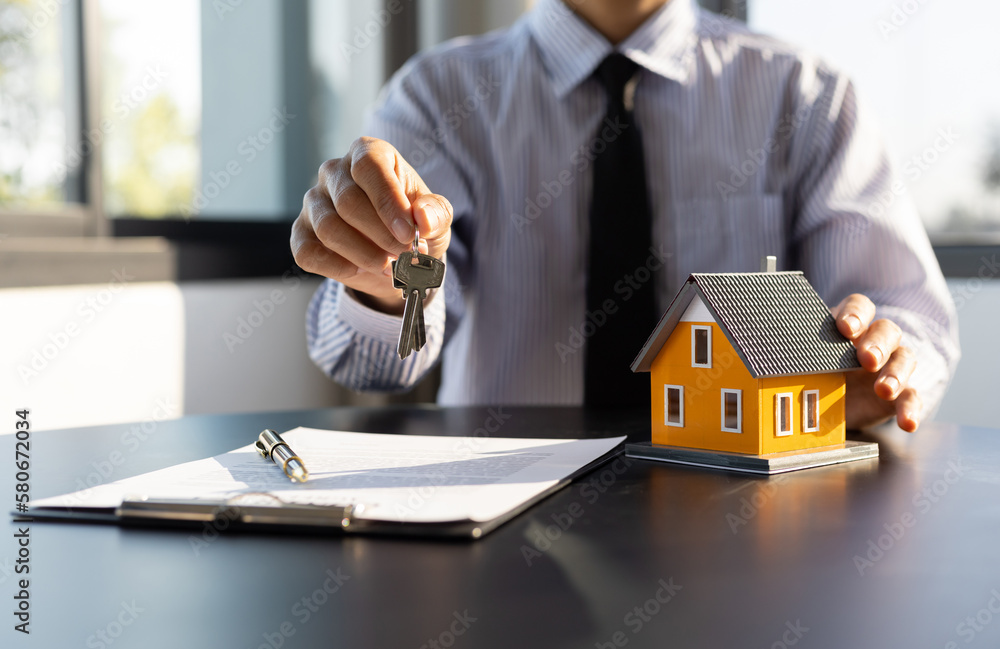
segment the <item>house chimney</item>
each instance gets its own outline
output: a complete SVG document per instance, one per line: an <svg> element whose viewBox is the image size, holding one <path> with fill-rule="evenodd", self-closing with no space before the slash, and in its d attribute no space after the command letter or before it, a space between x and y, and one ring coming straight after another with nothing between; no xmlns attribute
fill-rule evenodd
<svg viewBox="0 0 1000 649"><path fill-rule="evenodd" d="M776 257L770 255L763 258L761 262L761 272L772 273L776 272Z"/></svg>

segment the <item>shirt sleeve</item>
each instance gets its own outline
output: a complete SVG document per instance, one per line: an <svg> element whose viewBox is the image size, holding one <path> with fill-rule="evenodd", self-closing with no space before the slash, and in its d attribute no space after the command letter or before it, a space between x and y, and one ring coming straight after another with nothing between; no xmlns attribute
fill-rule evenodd
<svg viewBox="0 0 1000 649"><path fill-rule="evenodd" d="M903 344L914 351L918 365L910 381L924 402L924 419L936 410L953 375L960 356L956 310L924 228L911 197L889 159L870 115L860 106L853 86L842 74L820 73L804 89L803 97L815 97L797 112L807 114L792 154L800 159L793 167L804 170L788 195L793 205L793 247L798 253L798 262L827 304L834 305L853 292L867 295L877 306L877 317L893 320L903 331Z"/></svg>
<svg viewBox="0 0 1000 649"><path fill-rule="evenodd" d="M444 297L438 294L425 308L426 343L420 352L411 353L406 359L400 360L396 348L403 318L372 310L360 303L344 285L328 279L320 287L310 302L307 313L307 341L310 357L322 371L349 389L360 392L391 392L405 390L414 385L433 365L439 357L444 337L445 312Z"/></svg>
<svg viewBox="0 0 1000 649"><path fill-rule="evenodd" d="M403 318L378 312L361 304L345 286L328 279L318 289L307 310L307 344L310 357L322 371L346 387L355 391L398 392L410 389L439 361L444 345L462 319L464 307L460 276L464 274L469 260L465 223L472 209L467 179L449 152L449 131L433 117L443 113L437 109L432 77L424 72L426 68L419 56L398 72L383 90L363 130L365 134L385 140L394 146L413 167L432 191L448 198L454 209L452 238L447 255L444 285L424 311L427 344L419 351L400 361L396 349Z"/></svg>

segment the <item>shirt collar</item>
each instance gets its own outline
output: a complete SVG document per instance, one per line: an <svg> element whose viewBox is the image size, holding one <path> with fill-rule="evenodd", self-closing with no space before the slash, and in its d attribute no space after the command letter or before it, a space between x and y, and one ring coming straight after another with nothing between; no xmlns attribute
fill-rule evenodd
<svg viewBox="0 0 1000 649"><path fill-rule="evenodd" d="M614 49L604 37L575 13L561 0L541 0L528 16L528 26L540 50L557 96L561 98L592 74L600 62ZM666 78L682 82L686 81L692 64L696 36L695 29L698 20L694 0L669 0L616 48L643 67Z"/></svg>

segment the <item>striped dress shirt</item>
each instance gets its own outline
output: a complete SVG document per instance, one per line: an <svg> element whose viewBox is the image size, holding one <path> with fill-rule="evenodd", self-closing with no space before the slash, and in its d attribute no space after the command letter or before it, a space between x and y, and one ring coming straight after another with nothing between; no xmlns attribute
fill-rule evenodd
<svg viewBox="0 0 1000 649"><path fill-rule="evenodd" d="M542 0L512 27L480 37L458 39L414 57L385 87L364 132L392 143L434 191L450 199L455 213L445 284L426 308L427 346L401 362L395 352L401 319L367 309L340 284L327 279L313 298L307 313L308 352L316 364L337 381L356 391L399 391L410 387L440 360L443 364L439 404L582 404L585 338L603 314L586 312L585 276L593 159L618 132L616 124L603 124L607 98L592 72L614 47L559 0ZM628 282L653 281L661 313L691 272L757 272L762 256L777 254L779 269L801 269L830 306L854 291L870 296L880 315L898 322L920 363L912 381L929 406L938 402L959 358L955 310L918 215L908 196L890 190L897 181L870 115L864 111L849 80L812 55L702 10L691 0L670 0L617 48L642 67L634 96L635 117L642 130L653 218L653 245Z"/></svg>

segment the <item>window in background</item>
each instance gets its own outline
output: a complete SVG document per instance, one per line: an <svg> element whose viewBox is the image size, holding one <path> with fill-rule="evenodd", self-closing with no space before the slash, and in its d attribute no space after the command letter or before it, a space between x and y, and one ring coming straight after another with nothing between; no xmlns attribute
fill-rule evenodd
<svg viewBox="0 0 1000 649"><path fill-rule="evenodd" d="M240 3L199 0L93 0L4 0L0 5L0 211L67 211L65 201L79 203L96 221L111 218L114 233L157 234L164 229L149 220L254 221L277 223L295 217L323 159L340 155L361 131L363 116L383 84L385 39L405 21L395 13L387 23L384 0L272 0ZM107 231L100 222L90 232ZM44 223L32 232L46 233Z"/></svg>
<svg viewBox="0 0 1000 649"><path fill-rule="evenodd" d="M873 110L895 163L930 232L939 233L1000 232L1000 88L995 81L995 71L1000 63L1000 48L996 48L994 30L1000 19L1000 4L983 0L959 0L943 3L892 0L848 0L836 3L820 3L789 0L753 0L748 7L751 28L806 46L852 77L865 104ZM882 200L887 203L899 198L890 194Z"/></svg>
<svg viewBox="0 0 1000 649"><path fill-rule="evenodd" d="M101 80L101 118L98 137L103 137L103 197L105 210L112 216L160 217L178 214L182 206L191 205L199 178L199 150L198 133L201 117L200 4L199 0L183 0L135 2L131 0L102 0L100 4Z"/></svg>
<svg viewBox="0 0 1000 649"><path fill-rule="evenodd" d="M35 0L0 2L0 209L50 209L66 202L80 202L83 198L83 158L86 153L77 139L80 131L79 11L75 2L58 3Z"/></svg>
<svg viewBox="0 0 1000 649"><path fill-rule="evenodd" d="M357 137L361 135L366 111L371 107L383 84L385 63L384 38L388 30L396 25L396 15L392 14L388 22L378 13L383 9L381 0L360 0L349 3L338 0L309 0L309 56L314 86L312 101L317 149L315 163L309 171L314 174L323 160L342 156Z"/></svg>
<svg viewBox="0 0 1000 649"><path fill-rule="evenodd" d="M105 207L110 217L136 217L220 221L286 221L298 214L305 191L315 182L316 171L323 159L341 154L360 131L362 117L382 85L382 52L386 26L381 20L382 0L271 0L264 2L209 2L202 0L102 0L102 111L115 130L104 148Z"/></svg>

